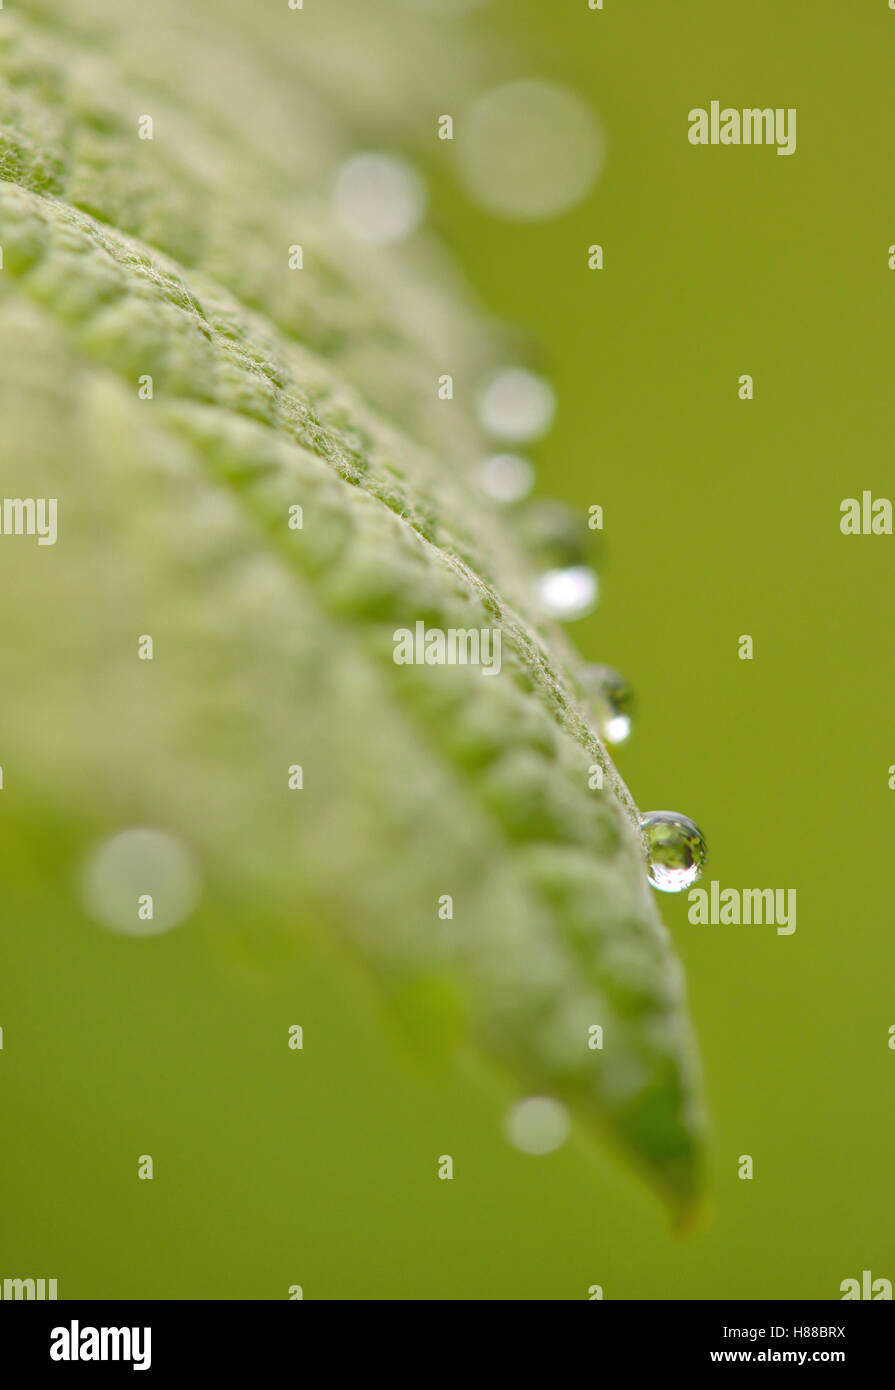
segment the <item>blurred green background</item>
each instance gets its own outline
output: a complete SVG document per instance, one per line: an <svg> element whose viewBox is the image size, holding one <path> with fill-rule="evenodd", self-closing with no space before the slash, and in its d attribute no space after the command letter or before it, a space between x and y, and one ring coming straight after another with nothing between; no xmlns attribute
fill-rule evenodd
<svg viewBox="0 0 895 1390"><path fill-rule="evenodd" d="M496 0L444 25L503 47L504 77L544 77L590 100L606 131L607 161L591 193L564 215L528 224L500 219L474 205L433 133L434 115L453 110L450 90L433 85L433 111L408 118L402 143L429 179L432 223L453 248L486 307L521 330L558 393L556 425L534 451L538 494L605 508L601 605L568 631L584 657L619 666L640 698L634 736L615 758L640 807L684 810L705 829L711 854L707 875L727 887L796 888L799 929L786 938L765 927L690 926L684 900L660 903L685 966L712 1116L710 1209L698 1229L681 1237L642 1180L577 1129L561 1151L535 1159L510 1150L501 1127L513 1090L474 1067L421 1063L350 968L309 947L276 973L210 967L206 942L216 903L206 898L193 926L142 944L90 929L21 865L24 846L0 839L5 919L0 1018L5 1033L2 1276L58 1276L62 1297L283 1298L294 1283L311 1299L581 1299L593 1283L615 1298L836 1298L846 1276L894 1277L893 1218L890 1203L895 944L889 913L893 658L889 627L893 538L843 538L837 525L844 496L891 496L889 355L894 277L886 262L895 231L890 110L895 19L884 4L625 5ZM769 148L691 148L686 113L715 99L726 105L798 108L798 153L781 159ZM282 1038L289 1022L304 1025L305 1051L288 1052ZM155 1182L134 1181L137 1154L155 1155ZM436 1157L454 1155L455 1181L435 1181ZM587 247L604 245L605 270L587 270ZM754 375L755 400L737 400L740 374ZM753 635L754 661L737 660L737 637ZM754 1181L737 1179L738 1155L753 1155ZM400 43L402 8L381 8ZM257 904L228 904L250 921Z"/></svg>

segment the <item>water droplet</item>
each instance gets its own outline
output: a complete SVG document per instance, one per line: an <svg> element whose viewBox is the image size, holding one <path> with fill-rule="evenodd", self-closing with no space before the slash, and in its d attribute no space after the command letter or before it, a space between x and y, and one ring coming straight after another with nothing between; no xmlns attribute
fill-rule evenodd
<svg viewBox="0 0 895 1390"><path fill-rule="evenodd" d="M403 241L415 231L424 213L427 199L424 182L415 168L406 161L395 156L379 153L362 153L349 158L337 170L334 189L334 208L337 219L347 231L360 240L379 245Z"/></svg>
<svg viewBox="0 0 895 1390"><path fill-rule="evenodd" d="M520 500L531 490L534 482L534 470L529 461L520 455L509 453L501 453L488 458L480 467L479 479L482 490L493 500L503 504L510 504Z"/></svg>
<svg viewBox="0 0 895 1390"><path fill-rule="evenodd" d="M576 620L589 614L596 605L599 591L598 578L594 570L586 566L573 566L567 568L546 570L538 579L536 585L537 600L542 610L547 616L566 621Z"/></svg>
<svg viewBox="0 0 895 1390"><path fill-rule="evenodd" d="M562 502L546 499L528 503L514 515L513 522L521 544L529 554L533 567L538 571L585 565L593 554L592 536L581 513Z"/></svg>
<svg viewBox="0 0 895 1390"><path fill-rule="evenodd" d="M679 892L687 888L699 878L707 858L707 845L702 833L692 820L681 814L669 811L655 811L642 816L640 823L648 847L648 878L652 886L664 892Z"/></svg>
<svg viewBox="0 0 895 1390"><path fill-rule="evenodd" d="M490 91L475 101L459 124L456 150L460 173L470 194L480 205L501 216L520 221L531 221L554 216L577 204L591 188L602 167L605 151L605 136L593 110L585 100L566 88L545 81L515 81Z"/></svg>
<svg viewBox="0 0 895 1390"><path fill-rule="evenodd" d="M579 683L584 691L599 707L599 726L601 735L606 742L615 745L625 742L631 733L634 698L633 690L625 678L614 668L604 665L593 664L583 667L578 674Z"/></svg>
<svg viewBox="0 0 895 1390"><path fill-rule="evenodd" d="M148 936L165 932L182 922L192 911L199 897L199 878L191 853L182 840L166 832L136 827L112 836L98 845L85 864L81 879L81 886L85 907L90 916L111 930L133 936ZM146 897L151 898L151 918L144 915L149 910Z"/></svg>
<svg viewBox="0 0 895 1390"><path fill-rule="evenodd" d="M505 1132L509 1143L521 1152L533 1155L543 1155L560 1148L567 1138L570 1130L570 1122L567 1109L562 1103L549 1097L530 1097L516 1104L508 1113L505 1125Z"/></svg>
<svg viewBox="0 0 895 1390"><path fill-rule="evenodd" d="M481 393L478 400L478 415L483 428L497 438L519 443L539 438L548 430L553 421L556 407L555 395L551 386L539 376L523 368L507 367L494 374Z"/></svg>

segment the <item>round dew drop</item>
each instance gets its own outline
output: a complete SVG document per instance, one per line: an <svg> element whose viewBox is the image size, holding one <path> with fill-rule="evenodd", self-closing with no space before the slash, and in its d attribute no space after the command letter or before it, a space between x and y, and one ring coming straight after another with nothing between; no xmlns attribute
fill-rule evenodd
<svg viewBox="0 0 895 1390"><path fill-rule="evenodd" d="M682 814L670 811L654 811L641 817L640 824L646 841L648 856L648 878L651 885L662 892L679 892L688 888L700 877L707 858L707 845L703 834L692 820Z"/></svg>
<svg viewBox="0 0 895 1390"><path fill-rule="evenodd" d="M593 540L580 513L566 504L552 499L538 499L524 504L515 515L514 521L516 532L533 568L539 572L551 569L561 569L589 564L593 557Z"/></svg>
<svg viewBox="0 0 895 1390"><path fill-rule="evenodd" d="M584 564L576 564L568 570L547 570L539 577L536 594L543 613L566 623L588 616L596 605L599 593L598 580L595 573Z"/></svg>
<svg viewBox="0 0 895 1390"><path fill-rule="evenodd" d="M568 568L547 570L539 576L536 585L536 595L539 606L545 615L563 621L576 620L588 615L596 605L599 591L597 574L587 566L573 566Z"/></svg>
<svg viewBox="0 0 895 1390"><path fill-rule="evenodd" d="M578 674L579 683L598 708L598 722L600 733L605 742L615 745L625 742L631 734L634 700L633 690L625 678L616 670L607 665L586 665Z"/></svg>

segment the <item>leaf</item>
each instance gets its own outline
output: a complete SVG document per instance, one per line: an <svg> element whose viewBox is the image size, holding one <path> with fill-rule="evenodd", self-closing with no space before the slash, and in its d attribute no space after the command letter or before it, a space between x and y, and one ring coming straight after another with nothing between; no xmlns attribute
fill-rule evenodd
<svg viewBox="0 0 895 1390"><path fill-rule="evenodd" d="M105 56L76 34L55 38L18 17L0 37L0 342L4 493L59 498L59 544L0 546L0 581L9 595L0 718L15 767L3 795L4 832L28 863L47 824L76 854L124 824L160 824L193 846L220 899L252 904L254 960L285 960L289 940L310 932L343 943L426 1047L473 1042L530 1091L547 1090L626 1144L676 1203L690 1204L701 1185L699 1084L679 969L647 884L636 808L577 701L565 639L533 618L525 560L462 473L476 430L454 401L449 432L431 402L443 346L470 369L494 348L434 250L417 251L415 263L345 243L319 199L303 198L315 231L299 275L286 268L297 219L258 131L216 127L205 105L141 53L160 133L150 151L137 141L125 37L99 4L79 24L103 17ZM474 667L396 666L392 634L421 620L433 628L500 628L504 669L493 679ZM303 147L310 185L345 133L315 156ZM139 635L154 636L154 662L136 661ZM286 770L303 766L301 794L287 790ZM453 920L436 917L440 895L454 896ZM604 791L588 788L591 764L605 769ZM603 1050L587 1048L588 1028L603 1026ZM221 933L208 952L244 949ZM286 524L293 505L304 511L301 531ZM152 400L137 395L143 377L152 377Z"/></svg>

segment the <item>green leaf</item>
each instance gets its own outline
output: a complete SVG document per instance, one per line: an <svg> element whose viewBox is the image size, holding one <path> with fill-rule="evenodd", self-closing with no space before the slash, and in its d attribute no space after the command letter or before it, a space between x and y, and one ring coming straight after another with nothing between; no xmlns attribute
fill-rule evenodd
<svg viewBox="0 0 895 1390"><path fill-rule="evenodd" d="M88 34L53 35L17 17L0 19L0 336L3 493L59 498L59 544L40 549L22 540L0 546L0 581L8 596L0 709L5 749L4 834L19 856L18 874L44 874L40 892L70 903L71 879L42 870L37 846L50 832L72 862L102 835L138 822L163 826L191 845L220 901L251 905L252 939L209 938L208 951L277 962L305 935L335 942L346 972L359 960L423 1049L443 1052L473 1044L531 1091L546 1090L624 1143L676 1203L690 1204L701 1189L699 1080L678 964L647 884L636 808L577 700L565 638L532 615L525 559L463 473L478 436L460 404L433 406L437 361L455 360L471 373L494 348L437 251L361 252L331 225L318 176L352 139L330 116L315 152L313 125L300 144L306 187L285 186L282 149L272 153L247 116L241 131L143 49L97 3L76 23L101 27L103 55ZM392 633L421 619L438 629L500 627L504 669L493 679L474 668L395 665ZM153 111L157 139L139 143L135 116ZM153 100L136 105L129 80L137 66ZM137 638L146 632L156 643L152 664L136 660ZM288 245L305 243L305 269L288 271ZM300 69L284 60L275 79L284 93ZM287 790L287 767L303 766L303 791ZM454 896L453 920L437 919L440 895ZM592 1023L604 1028L603 1050L587 1048ZM604 790L588 787L593 763L605 769ZM287 527L291 505L303 507L302 530ZM259 39L256 82L272 58ZM149 375L154 397L140 400L137 381Z"/></svg>

